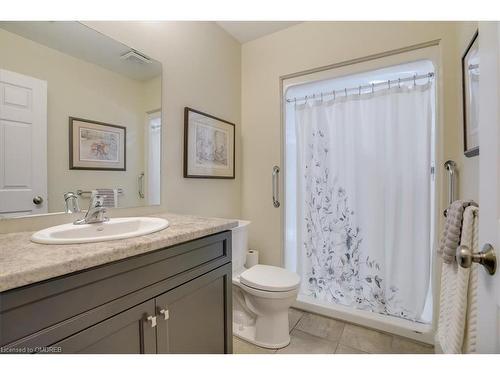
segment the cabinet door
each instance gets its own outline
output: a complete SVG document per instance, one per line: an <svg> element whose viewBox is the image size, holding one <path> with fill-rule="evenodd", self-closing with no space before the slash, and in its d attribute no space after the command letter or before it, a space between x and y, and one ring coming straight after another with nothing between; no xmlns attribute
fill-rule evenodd
<svg viewBox="0 0 500 375"><path fill-rule="evenodd" d="M229 264L195 279L156 298L156 305L158 321L157 330L157 343L158 353L204 353L208 354L223 353L230 353L232 349L231 328L232 324L231 303L231 265Z"/></svg>
<svg viewBox="0 0 500 375"><path fill-rule="evenodd" d="M139 354L144 353L151 354L156 353L156 318L154 313L155 309L154 300L150 300L127 310L52 345L54 347L60 347L63 353L111 354Z"/></svg>

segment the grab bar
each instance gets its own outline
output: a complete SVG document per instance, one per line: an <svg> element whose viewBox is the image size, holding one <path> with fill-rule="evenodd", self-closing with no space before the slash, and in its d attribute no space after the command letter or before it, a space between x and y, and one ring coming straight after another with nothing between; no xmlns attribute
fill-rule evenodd
<svg viewBox="0 0 500 375"><path fill-rule="evenodd" d="M449 160L444 163L445 168L448 172L448 176L449 174L448 180L449 184L448 185L448 191L449 205L451 205L456 199L456 182L457 170L457 166L455 162L451 160ZM447 210L444 211L444 216L446 216L447 212Z"/></svg>
<svg viewBox="0 0 500 375"><path fill-rule="evenodd" d="M139 198L143 199L145 197L144 194L144 179L145 175L143 171L139 176L138 179L138 192Z"/></svg>
<svg viewBox="0 0 500 375"><path fill-rule="evenodd" d="M279 175L280 169L277 165L273 167L272 176L272 194L273 204L276 208L280 207L279 194Z"/></svg>

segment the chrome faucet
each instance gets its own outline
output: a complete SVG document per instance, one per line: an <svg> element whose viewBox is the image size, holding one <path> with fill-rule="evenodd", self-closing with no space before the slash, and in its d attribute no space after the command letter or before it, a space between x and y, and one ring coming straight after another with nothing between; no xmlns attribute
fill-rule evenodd
<svg viewBox="0 0 500 375"><path fill-rule="evenodd" d="M101 223L105 222L110 219L104 215L107 211L106 207L104 207L104 197L97 195L91 198L90 204L85 216L83 218L79 219L74 222L75 225L88 224L97 223Z"/></svg>

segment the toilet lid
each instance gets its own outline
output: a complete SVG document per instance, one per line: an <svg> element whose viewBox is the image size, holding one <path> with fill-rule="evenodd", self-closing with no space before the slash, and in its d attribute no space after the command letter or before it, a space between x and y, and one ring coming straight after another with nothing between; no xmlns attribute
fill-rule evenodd
<svg viewBox="0 0 500 375"><path fill-rule="evenodd" d="M283 268L265 265L256 265L240 274L240 280L241 283L247 286L261 290L268 291L289 291L297 288L300 282L300 277L295 273L289 271Z"/></svg>

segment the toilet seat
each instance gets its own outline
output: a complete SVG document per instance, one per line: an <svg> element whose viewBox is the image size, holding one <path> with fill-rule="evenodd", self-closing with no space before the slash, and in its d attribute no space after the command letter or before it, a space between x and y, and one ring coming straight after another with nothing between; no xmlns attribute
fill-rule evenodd
<svg viewBox="0 0 500 375"><path fill-rule="evenodd" d="M255 290L266 292L282 292L295 291L298 287L300 283L300 277L295 273L289 271L283 268L265 265L256 265L241 273L240 278L240 283L245 286Z"/></svg>
<svg viewBox="0 0 500 375"><path fill-rule="evenodd" d="M237 286L250 295L263 298L270 299L286 299L292 297L296 297L297 293L298 293L298 289L293 289L293 290L277 292L273 291L274 292L253 288L241 283Z"/></svg>

